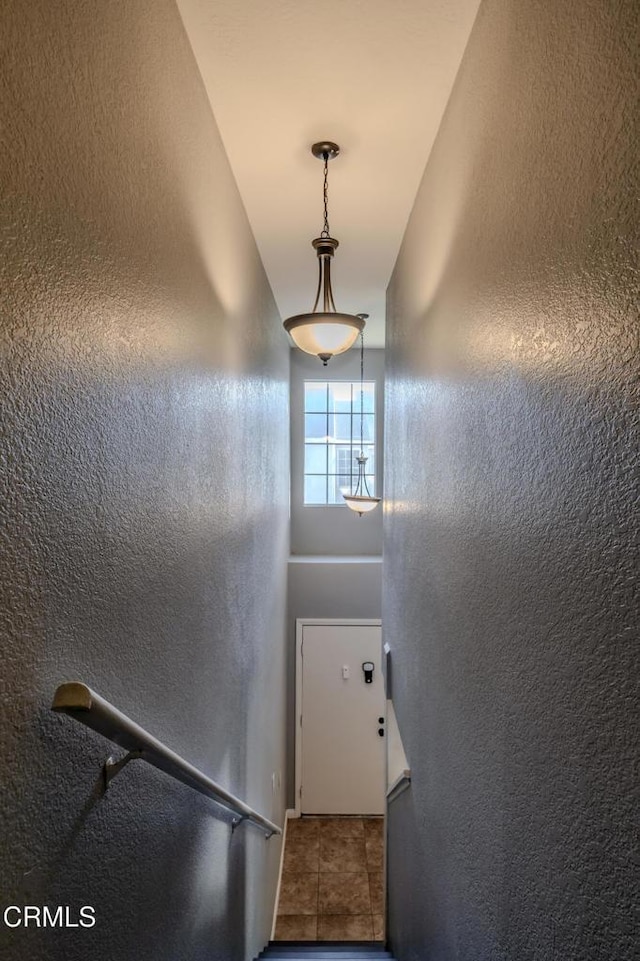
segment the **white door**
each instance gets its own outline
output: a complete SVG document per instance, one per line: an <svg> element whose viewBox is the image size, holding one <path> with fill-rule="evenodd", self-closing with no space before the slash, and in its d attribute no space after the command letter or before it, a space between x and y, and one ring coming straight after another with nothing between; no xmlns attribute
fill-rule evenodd
<svg viewBox="0 0 640 961"><path fill-rule="evenodd" d="M303 624L301 643L301 724L299 732L301 747L299 754L301 814L364 814L379 815L384 813L385 751L385 699L381 665L381 628L379 624Z"/></svg>

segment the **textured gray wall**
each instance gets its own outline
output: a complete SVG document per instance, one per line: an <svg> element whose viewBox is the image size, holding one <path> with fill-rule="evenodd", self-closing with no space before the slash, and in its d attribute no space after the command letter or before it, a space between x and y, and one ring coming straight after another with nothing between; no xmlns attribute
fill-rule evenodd
<svg viewBox="0 0 640 961"><path fill-rule="evenodd" d="M280 843L245 825L231 839L228 821L216 819L212 803L138 761L128 767L100 800L95 785L110 743L49 708L54 690L63 679L82 679L196 765L272 817L282 818L283 792L273 796L271 773L284 773L285 589L288 540L288 346L175 5L169 0L4 1L1 6L2 208L1 307L3 434L0 510L2 603L0 905L95 905L97 926L89 930L0 929L2 961L86 960L240 961L253 956L269 935Z"/></svg>
<svg viewBox="0 0 640 961"><path fill-rule="evenodd" d="M394 803L389 823L390 935L400 961L626 961L639 956L639 878L632 852L637 841L637 802L631 802L638 751L638 637L634 589L637 428L638 327L634 281L637 174L634 68L639 8L636 1L487 0L481 8L410 222L389 291L383 623L393 650L394 701L413 777L413 788Z"/></svg>

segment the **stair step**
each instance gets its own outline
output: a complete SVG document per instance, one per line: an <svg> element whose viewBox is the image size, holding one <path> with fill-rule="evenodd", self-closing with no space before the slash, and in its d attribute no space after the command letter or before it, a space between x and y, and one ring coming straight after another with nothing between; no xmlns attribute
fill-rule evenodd
<svg viewBox="0 0 640 961"><path fill-rule="evenodd" d="M295 952L282 953L278 951L267 951L260 954L259 961L339 961L382 961L386 960L393 961L393 957L390 953L370 952L365 951L355 952L322 952L310 951L302 948Z"/></svg>
<svg viewBox="0 0 640 961"><path fill-rule="evenodd" d="M281 942L271 942L259 956L260 961L386 961L393 961L393 957L385 948L383 942Z"/></svg>
<svg viewBox="0 0 640 961"><path fill-rule="evenodd" d="M385 948L383 942L271 942L259 956L260 961L386 961L393 961L393 957Z"/></svg>
<svg viewBox="0 0 640 961"><path fill-rule="evenodd" d="M304 948L315 950L338 951L361 951L365 950L371 952L387 952L383 941L293 941L270 941L265 950L290 950Z"/></svg>

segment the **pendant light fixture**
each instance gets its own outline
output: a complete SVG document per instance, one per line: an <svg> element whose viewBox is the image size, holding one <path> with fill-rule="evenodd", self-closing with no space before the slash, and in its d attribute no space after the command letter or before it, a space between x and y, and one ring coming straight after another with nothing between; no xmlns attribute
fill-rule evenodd
<svg viewBox="0 0 640 961"><path fill-rule="evenodd" d="M362 514L372 511L380 502L381 498L372 496L369 490L366 478L366 464L368 459L364 454L364 433L363 426L364 416L363 405L364 383L364 338L361 330L360 335L360 454L357 458L358 468L357 484L354 491L351 495L342 494L348 507L362 516Z"/></svg>
<svg viewBox="0 0 640 961"><path fill-rule="evenodd" d="M319 358L325 366L333 355L344 352L354 344L358 335L365 327L363 316L341 313L336 310L331 285L330 264L339 243L330 234L328 215L328 162L340 153L338 144L326 141L313 144L311 151L315 157L322 160L324 165L324 225L320 236L311 242L316 251L319 264L318 286L312 312L293 316L284 321L284 327L298 348Z"/></svg>

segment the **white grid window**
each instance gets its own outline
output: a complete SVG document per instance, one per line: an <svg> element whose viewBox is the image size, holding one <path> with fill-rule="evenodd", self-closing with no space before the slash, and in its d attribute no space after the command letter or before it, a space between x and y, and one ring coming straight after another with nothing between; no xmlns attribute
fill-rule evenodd
<svg viewBox="0 0 640 961"><path fill-rule="evenodd" d="M344 505L342 493L351 493L355 488L358 470L357 459L360 451L361 397L360 382L328 382L306 381L304 387L305 450L304 463L304 505ZM363 432L363 453L368 458L366 466L368 490L375 496L375 382L364 382L362 396Z"/></svg>

